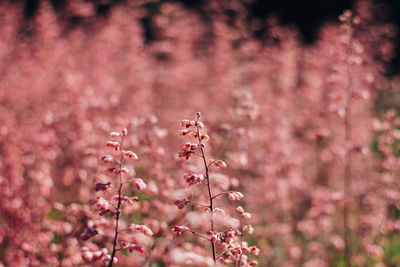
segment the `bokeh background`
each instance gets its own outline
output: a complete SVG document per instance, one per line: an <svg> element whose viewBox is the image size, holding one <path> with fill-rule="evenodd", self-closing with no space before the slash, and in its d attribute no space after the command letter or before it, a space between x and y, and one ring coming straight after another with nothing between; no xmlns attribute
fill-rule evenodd
<svg viewBox="0 0 400 267"><path fill-rule="evenodd" d="M260 266L400 266L400 193L399 172L400 109L399 2L371 0L337 1L186 0L182 1L147 0L12 0L0 2L0 224L0 266L77 266L86 264L80 255L82 246L109 247L103 240L83 240L79 237L90 224L107 228L107 219L100 219L92 204L97 195L93 188L97 181L106 179L100 158L104 153L109 132L127 127L129 134L129 146L141 157L131 170L151 184L141 196L143 200L128 210L123 220L148 224L156 235L150 240L144 240L151 249L145 257L134 253L120 257L120 266L205 266L210 256L207 244L188 236L175 240L169 228L202 219L193 211L178 210L173 203L186 187L182 178L184 170L198 167L199 163L179 160L177 154L183 142L178 135L180 119L193 119L199 110L211 139L207 148L210 157L224 159L229 167L213 177L223 189L235 188L247 195L240 204L252 213L251 223L256 230L246 241L262 249L257 259ZM202 200L204 192L186 189L185 193ZM339 17L346 10L351 10L350 18Z"/></svg>

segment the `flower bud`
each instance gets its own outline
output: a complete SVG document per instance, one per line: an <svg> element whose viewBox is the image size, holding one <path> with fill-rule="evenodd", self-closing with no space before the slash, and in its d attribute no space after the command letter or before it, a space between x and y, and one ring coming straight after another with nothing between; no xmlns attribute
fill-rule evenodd
<svg viewBox="0 0 400 267"><path fill-rule="evenodd" d="M241 192L233 191L228 193L228 198L232 201L238 200L238 201L242 199L244 196Z"/></svg>
<svg viewBox="0 0 400 267"><path fill-rule="evenodd" d="M111 132L110 135L111 138L117 138L121 136L122 136L122 134L118 132Z"/></svg>
<svg viewBox="0 0 400 267"><path fill-rule="evenodd" d="M259 255L260 249L255 246L253 246L250 248L253 254L255 255Z"/></svg>
<svg viewBox="0 0 400 267"><path fill-rule="evenodd" d="M123 155L127 156L132 159L134 160L138 160L138 158L137 154L131 151L123 151Z"/></svg>
<svg viewBox="0 0 400 267"><path fill-rule="evenodd" d="M85 251L87 252L82 253L82 257L85 261L90 262L93 260L93 253L89 251Z"/></svg>
<svg viewBox="0 0 400 267"><path fill-rule="evenodd" d="M121 145L119 142L109 141L108 142L107 140L106 145L115 149L115 150L119 150Z"/></svg>
<svg viewBox="0 0 400 267"><path fill-rule="evenodd" d="M259 263L258 262L254 260L250 262L249 265L251 266L255 266Z"/></svg>
<svg viewBox="0 0 400 267"><path fill-rule="evenodd" d="M251 214L247 212L246 212L242 214L242 217L248 219L252 218L251 217Z"/></svg>
<svg viewBox="0 0 400 267"><path fill-rule="evenodd" d="M208 135L207 134L203 134L201 137L201 140L206 142L210 139Z"/></svg>
<svg viewBox="0 0 400 267"><path fill-rule="evenodd" d="M136 187L139 190L143 190L147 188L147 186L145 182L140 178L134 178L133 177L132 182Z"/></svg>
<svg viewBox="0 0 400 267"><path fill-rule="evenodd" d="M186 199L181 199L183 200L177 200L176 199L175 204L178 208L179 209L183 209L186 205L188 202Z"/></svg>
<svg viewBox="0 0 400 267"><path fill-rule="evenodd" d="M113 160L113 156L109 155L105 155L100 159L106 164L111 163Z"/></svg>

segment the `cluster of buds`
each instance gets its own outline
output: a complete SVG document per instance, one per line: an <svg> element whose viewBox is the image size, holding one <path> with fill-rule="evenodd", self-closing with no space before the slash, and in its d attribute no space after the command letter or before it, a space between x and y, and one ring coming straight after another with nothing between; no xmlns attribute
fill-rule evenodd
<svg viewBox="0 0 400 267"><path fill-rule="evenodd" d="M135 232L136 231L141 232L147 236L152 236L153 234L152 230L148 227L145 225L143 225L131 224L129 228L130 229Z"/></svg>
<svg viewBox="0 0 400 267"><path fill-rule="evenodd" d="M247 254L252 253L252 254L257 256L258 254L259 256L260 250L259 248L255 246L251 246L249 247L247 242L242 242L242 247L243 253Z"/></svg>
<svg viewBox="0 0 400 267"><path fill-rule="evenodd" d="M178 157L180 158L184 156L187 161L193 153L194 154L196 149L198 148L198 145L193 143L187 142L182 148L180 152L178 153Z"/></svg>
<svg viewBox="0 0 400 267"><path fill-rule="evenodd" d="M232 191L228 193L228 198L232 201L237 201L241 200L244 196L241 192L236 191Z"/></svg>
<svg viewBox="0 0 400 267"><path fill-rule="evenodd" d="M249 262L248 259L248 255L245 255L251 253L255 255L259 255L260 249L259 249L255 246L253 246L249 247L247 243L248 242L244 242L243 241L241 245L237 243L232 243L228 244L224 243L220 246L224 251L224 252L218 260L219 262L224 263L231 263L238 262L237 258L239 258L240 266L248 267L252 266L256 266L258 263L257 261L253 260Z"/></svg>
<svg viewBox="0 0 400 267"><path fill-rule="evenodd" d="M208 235L211 235L211 241L215 243L219 246L221 250L225 250L229 245L233 244L234 241L236 236L236 231L232 230L228 230L223 232L214 233L211 231L207 232Z"/></svg>
<svg viewBox="0 0 400 267"><path fill-rule="evenodd" d="M99 260L103 260L104 263L107 263L111 258L112 257L108 254L108 250L105 248L104 248L100 250L90 250L89 248L85 247L84 246L81 250L83 260L87 262L95 262ZM118 262L117 258L114 258L114 263L116 263Z"/></svg>
<svg viewBox="0 0 400 267"><path fill-rule="evenodd" d="M194 174L190 172L189 172L185 174L184 175L184 179L187 184L188 182L188 185L192 185L202 183L204 180L204 176L201 174Z"/></svg>
<svg viewBox="0 0 400 267"><path fill-rule="evenodd" d="M123 242L120 243L121 248L126 249L131 253L134 251L136 251L140 253L140 254L144 254L146 251L146 249L145 248L133 243L123 241Z"/></svg>
<svg viewBox="0 0 400 267"><path fill-rule="evenodd" d="M192 138L198 138L199 134L197 132L188 130L182 130L179 132L180 136L188 136ZM200 140L203 141L207 142L210 138L207 134L201 134L200 136Z"/></svg>
<svg viewBox="0 0 400 267"><path fill-rule="evenodd" d="M189 201L185 199L180 199L182 200L176 200L174 204L180 209L182 209L191 201Z"/></svg>
<svg viewBox="0 0 400 267"><path fill-rule="evenodd" d="M203 129L204 128L204 124L202 122L193 120L182 120L180 123L180 125L185 127L188 128L193 127L191 126L198 127L199 129Z"/></svg>
<svg viewBox="0 0 400 267"><path fill-rule="evenodd" d="M245 212L243 208L243 207L240 206L236 208L236 210L240 215L243 218L247 219L251 218L251 214L249 212Z"/></svg>
<svg viewBox="0 0 400 267"><path fill-rule="evenodd" d="M260 251L259 247L253 246L248 247L248 243L243 241L243 237L245 232L249 234L251 234L254 232L254 228L250 225L244 225L244 219L246 219L251 218L251 214L245 211L243 207L239 206L236 209L241 218L241 233L240 231L241 239L240 237L241 242L240 246L244 254L248 254L252 253L254 255L259 255ZM241 255L241 260L246 267L251 266L255 266L257 265L257 261L253 260L253 261L248 262L248 256L246 255Z"/></svg>
<svg viewBox="0 0 400 267"><path fill-rule="evenodd" d="M175 226L172 230L178 238L179 237L184 233L184 232L189 231L191 230L186 226Z"/></svg>
<svg viewBox="0 0 400 267"><path fill-rule="evenodd" d="M356 25L360 24L361 21L359 17L357 16L353 16L352 12L349 10L345 10L344 13L339 16L339 20L342 22L347 22L352 23Z"/></svg>

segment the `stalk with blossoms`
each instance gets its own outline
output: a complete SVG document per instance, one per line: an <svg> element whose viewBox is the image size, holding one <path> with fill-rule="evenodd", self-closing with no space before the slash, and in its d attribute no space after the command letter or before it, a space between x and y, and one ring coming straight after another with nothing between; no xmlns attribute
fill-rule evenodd
<svg viewBox="0 0 400 267"><path fill-rule="evenodd" d="M230 201L240 201L244 196L241 192L235 191L225 191L214 194L210 179L210 169L213 167L222 168L226 168L227 164L221 160L207 159L205 152L206 142L210 139L208 135L202 132L204 125L200 120L200 114L198 111L196 120L183 120L180 125L186 128L180 131L180 135L191 138L194 142L187 142L178 154L179 158L183 158L188 160L193 156L199 157L204 165L203 173L195 173L189 172L184 175L184 180L189 186L200 184L204 184L208 200L207 204L202 203L186 198L178 200L175 203L179 209L183 209L186 205L190 204L204 208L210 213L210 223L209 230L204 234L196 231L185 225L175 226L172 230L178 238L185 232L190 232L196 236L209 242L214 263L219 262L229 264L233 263L237 266L257 266L257 261L247 262L247 257L242 256L243 253L248 253L252 252L258 255L259 251L256 247L249 249L243 239L244 229L252 233L252 226L243 226L243 218L251 218L250 213L245 212L241 206L237 210L242 218L239 229L230 228L223 231L216 231L215 216L220 215L225 215L225 211L221 208L215 207L215 201L218 197L227 195Z"/></svg>
<svg viewBox="0 0 400 267"><path fill-rule="evenodd" d="M130 170L124 165L126 161L131 160L136 161L139 157L133 152L128 150L124 150L124 140L128 132L125 127L121 132L111 132L110 136L113 140L107 142L106 145L114 149L116 155L104 155L102 158L103 163L108 165L105 172L113 177L112 181L102 182L95 183L95 192L104 191L111 191L116 187L116 194L109 200L106 196L102 197L97 197L96 202L96 206L99 216L107 216L115 221L115 227L112 236L102 233L99 226L108 226L109 224L103 221L102 225L92 225L81 235L81 239L85 241L95 236L99 236L112 244L111 254L109 254L107 248L95 251L85 247L82 248L82 256L85 261L92 262L102 260L104 264L110 267L119 260L116 256L116 252L127 249L130 252L136 251L141 254L145 254L145 248L133 241L127 241L129 236L125 237L120 235L127 232L140 232L149 237L154 233L145 225L130 224L128 227L121 229L121 225L122 205L131 205L140 199L136 196L130 197L122 194L124 186L130 183L135 186L137 190L142 190L146 189L147 185L141 178L129 177ZM118 180L115 183L113 180Z"/></svg>

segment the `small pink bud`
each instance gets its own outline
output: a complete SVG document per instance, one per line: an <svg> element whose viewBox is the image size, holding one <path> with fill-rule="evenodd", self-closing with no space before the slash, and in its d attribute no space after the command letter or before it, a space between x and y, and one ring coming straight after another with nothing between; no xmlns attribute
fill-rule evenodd
<svg viewBox="0 0 400 267"><path fill-rule="evenodd" d="M244 231L250 234L252 234L254 232L254 228L250 225L245 225L243 229Z"/></svg>
<svg viewBox="0 0 400 267"><path fill-rule="evenodd" d="M99 259L103 256L101 251L96 251L94 252L93 253L93 260L95 261Z"/></svg>
<svg viewBox="0 0 400 267"><path fill-rule="evenodd" d="M177 200L176 199L175 204L179 209L183 209L188 202L186 199L181 199L183 200Z"/></svg>
<svg viewBox="0 0 400 267"><path fill-rule="evenodd" d="M102 210L108 210L109 208L109 202L105 199L101 197L97 199L97 204L96 202L97 208L98 208Z"/></svg>
<svg viewBox="0 0 400 267"><path fill-rule="evenodd" d="M247 212L246 212L242 214L242 217L248 219L252 218L251 217L251 214Z"/></svg>
<svg viewBox="0 0 400 267"><path fill-rule="evenodd" d="M105 143L107 144L106 145L115 149L115 150L119 150L119 149L121 145L119 142L109 141Z"/></svg>
<svg viewBox="0 0 400 267"><path fill-rule="evenodd" d="M125 136L129 133L128 132L127 128L123 128L121 132L123 136Z"/></svg>
<svg viewBox="0 0 400 267"><path fill-rule="evenodd" d="M224 161L220 160L216 161L213 162L214 166L224 168L228 167L227 166L227 165Z"/></svg>
<svg viewBox="0 0 400 267"><path fill-rule="evenodd" d="M111 132L110 135L111 138L117 138L121 136L122 134L118 132Z"/></svg>
<svg viewBox="0 0 400 267"><path fill-rule="evenodd" d="M239 206L236 208L236 211L240 213L240 214L244 213L244 211L243 207Z"/></svg>
<svg viewBox="0 0 400 267"><path fill-rule="evenodd" d="M203 134L201 137L201 140L206 142L210 139L208 135L207 134Z"/></svg>
<svg viewBox="0 0 400 267"><path fill-rule="evenodd" d="M179 132L180 136L185 136L190 132L187 130L182 130Z"/></svg>
<svg viewBox="0 0 400 267"><path fill-rule="evenodd" d="M127 174L125 175L129 174L129 172L128 168L124 167L120 170L120 171L125 174Z"/></svg>
<svg viewBox="0 0 400 267"><path fill-rule="evenodd" d="M130 158L134 160L138 160L138 158L137 154L131 151L123 151L123 153L124 155L129 157Z"/></svg>
<svg viewBox="0 0 400 267"><path fill-rule="evenodd" d="M186 126L189 122L189 120L182 120L180 123L181 126Z"/></svg>
<svg viewBox="0 0 400 267"><path fill-rule="evenodd" d="M108 168L104 171L107 173L113 173L117 174L118 172L119 171L115 168Z"/></svg>
<svg viewBox="0 0 400 267"><path fill-rule="evenodd" d="M192 131L188 133L189 137L193 138L197 138L198 136L197 132L194 132Z"/></svg>
<svg viewBox="0 0 400 267"><path fill-rule="evenodd" d="M134 178L133 177L132 182L136 187L139 190L143 190L147 188L147 186L145 182L140 178Z"/></svg>
<svg viewBox="0 0 400 267"><path fill-rule="evenodd" d="M247 254L251 252L250 248L246 247L244 247L242 248L244 253Z"/></svg>
<svg viewBox="0 0 400 267"><path fill-rule="evenodd" d="M190 150L194 150L197 149L198 145L197 144L193 144L190 146Z"/></svg>
<svg viewBox="0 0 400 267"><path fill-rule="evenodd" d="M258 262L254 260L250 262L249 265L251 266L255 266L259 263Z"/></svg>
<svg viewBox="0 0 400 267"><path fill-rule="evenodd" d="M227 237L232 238L236 235L235 234L234 231L228 231L226 234Z"/></svg>
<svg viewBox="0 0 400 267"><path fill-rule="evenodd" d="M137 250L140 254L144 254L146 252L145 248L141 247L140 246Z"/></svg>
<svg viewBox="0 0 400 267"><path fill-rule="evenodd" d="M255 246L253 246L250 248L253 254L255 255L259 255L260 249Z"/></svg>
<svg viewBox="0 0 400 267"><path fill-rule="evenodd" d="M93 260L93 253L89 251L85 251L87 252L82 253L82 257L85 261L90 262Z"/></svg>
<svg viewBox="0 0 400 267"><path fill-rule="evenodd" d="M109 155L106 155L102 157L101 160L106 164L111 163L113 160L113 156Z"/></svg>

